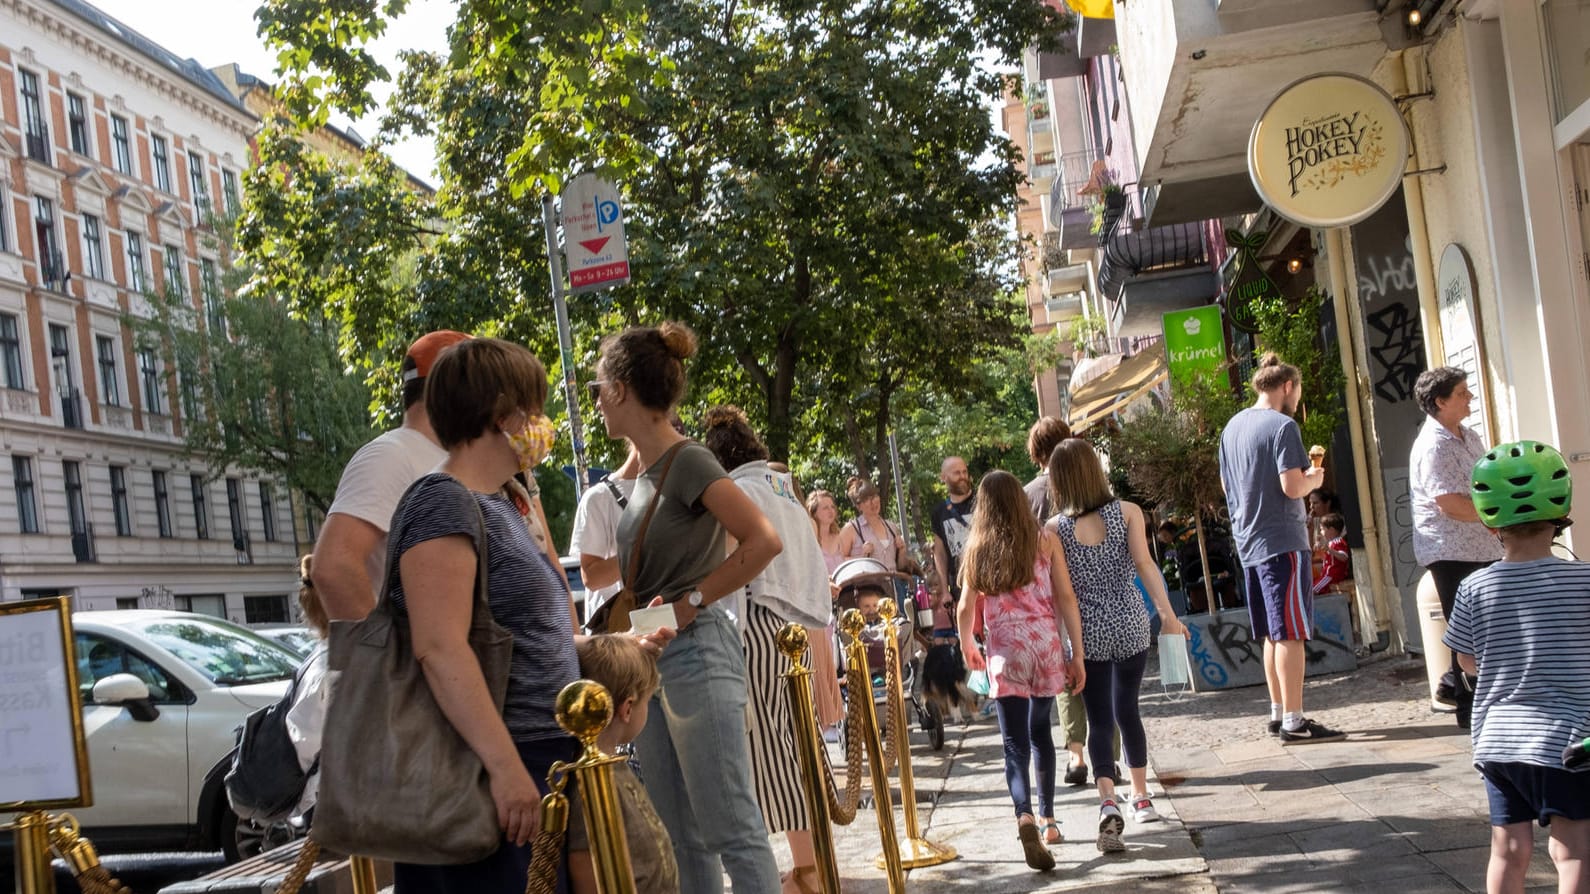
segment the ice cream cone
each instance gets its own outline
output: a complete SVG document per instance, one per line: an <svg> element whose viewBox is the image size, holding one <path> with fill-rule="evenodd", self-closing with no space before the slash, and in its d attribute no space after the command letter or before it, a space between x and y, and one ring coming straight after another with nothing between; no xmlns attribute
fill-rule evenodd
<svg viewBox="0 0 1590 894"><path fill-rule="evenodd" d="M1324 447L1319 445L1314 445L1309 449L1308 453L1312 467L1317 469L1322 468L1326 451Z"/></svg>

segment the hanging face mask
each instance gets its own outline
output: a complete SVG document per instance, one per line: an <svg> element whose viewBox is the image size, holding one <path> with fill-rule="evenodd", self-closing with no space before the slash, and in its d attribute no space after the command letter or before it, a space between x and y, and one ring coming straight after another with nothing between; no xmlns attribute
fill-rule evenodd
<svg viewBox="0 0 1590 894"><path fill-rule="evenodd" d="M503 433L508 437L510 444L519 458L521 471L530 471L542 462L549 454L555 439L556 426L549 418L543 415L529 417L524 430L516 433Z"/></svg>

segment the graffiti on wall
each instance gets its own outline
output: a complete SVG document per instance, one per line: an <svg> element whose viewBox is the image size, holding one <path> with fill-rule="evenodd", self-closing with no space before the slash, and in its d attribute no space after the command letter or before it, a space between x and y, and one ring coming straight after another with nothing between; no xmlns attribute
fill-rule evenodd
<svg viewBox="0 0 1590 894"><path fill-rule="evenodd" d="M1189 655L1195 690L1205 691L1264 684L1263 640L1253 636L1246 608L1210 614L1189 615L1183 618L1190 631ZM1308 642L1306 650L1306 675L1349 670L1356 667L1347 599L1344 595L1317 597L1314 607L1314 638Z"/></svg>

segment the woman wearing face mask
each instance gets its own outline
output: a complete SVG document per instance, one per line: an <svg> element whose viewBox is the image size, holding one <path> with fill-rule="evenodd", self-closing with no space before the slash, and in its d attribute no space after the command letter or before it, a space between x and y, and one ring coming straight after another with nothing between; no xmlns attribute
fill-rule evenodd
<svg viewBox="0 0 1590 894"><path fill-rule="evenodd" d="M408 616L414 651L440 708L485 765L505 838L494 855L473 864L445 866L395 864L396 892L518 892L524 889L532 852L529 843L540 827L542 791L552 762L577 758L580 745L557 726L552 705L562 687L578 678L573 603L550 558L538 546L504 487L515 474L532 468L546 456L552 441L552 423L542 415L548 385L542 364L524 347L495 339L479 338L456 344L438 359L427 382L426 407L439 443L449 452L445 462L412 486L395 512L389 558L395 569L388 596ZM497 711L469 639L478 549L487 552L487 596L492 619L513 635L512 658L503 709ZM559 892L568 892L569 853L559 855ZM581 868L590 861L582 850L572 856ZM658 651L667 634L646 641Z"/></svg>

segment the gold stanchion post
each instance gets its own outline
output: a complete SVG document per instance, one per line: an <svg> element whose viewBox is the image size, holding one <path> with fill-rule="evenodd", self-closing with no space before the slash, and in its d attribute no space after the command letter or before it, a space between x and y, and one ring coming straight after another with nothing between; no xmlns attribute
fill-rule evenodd
<svg viewBox="0 0 1590 894"><path fill-rule="evenodd" d="M801 660L809 646L808 634L803 626L790 622L777 635L777 646L793 666L785 672L794 724L794 732L802 776L804 795L812 825L811 832L822 894L841 894L829 809L826 796L825 768L820 753L822 745L816 722L811 670L803 666Z"/></svg>
<svg viewBox="0 0 1590 894"><path fill-rule="evenodd" d="M890 695L891 722L896 724L897 761L899 769L901 792L907 837L901 848L901 860L905 868L916 868L944 864L958 857L955 848L929 841L921 834L918 817L903 690L903 660L894 631L895 603L892 598L880 601L879 613L892 633L886 640L886 659L895 669L893 691Z"/></svg>
<svg viewBox="0 0 1590 894"><path fill-rule="evenodd" d="M14 830L14 842L15 876L18 894L55 894L56 890L51 862L48 834L50 816L42 811L34 811L18 816L12 825Z"/></svg>
<svg viewBox="0 0 1590 894"><path fill-rule="evenodd" d="M354 855L349 858L349 867L353 894L377 894L378 890L373 862L372 858Z"/></svg>
<svg viewBox="0 0 1590 894"><path fill-rule="evenodd" d="M578 778L599 894L635 894L635 883L620 806L613 780L612 767L624 758L603 754L596 744L597 738L611 720L614 708L611 695L602 685L589 680L576 680L559 693L555 706L557 722L584 745L584 753L576 763L566 769Z"/></svg>
<svg viewBox="0 0 1590 894"><path fill-rule="evenodd" d="M882 846L879 864L886 872L890 894L903 894L905 886L904 872L896 830L894 825L892 796L884 758L879 726L872 699L871 684L866 655L866 647L860 638L866 623L858 609L847 609L841 619L841 630L848 639L846 646L847 664L848 698L863 700L862 716L864 729L849 733L864 735ZM855 768L847 768L847 772L855 772Z"/></svg>

